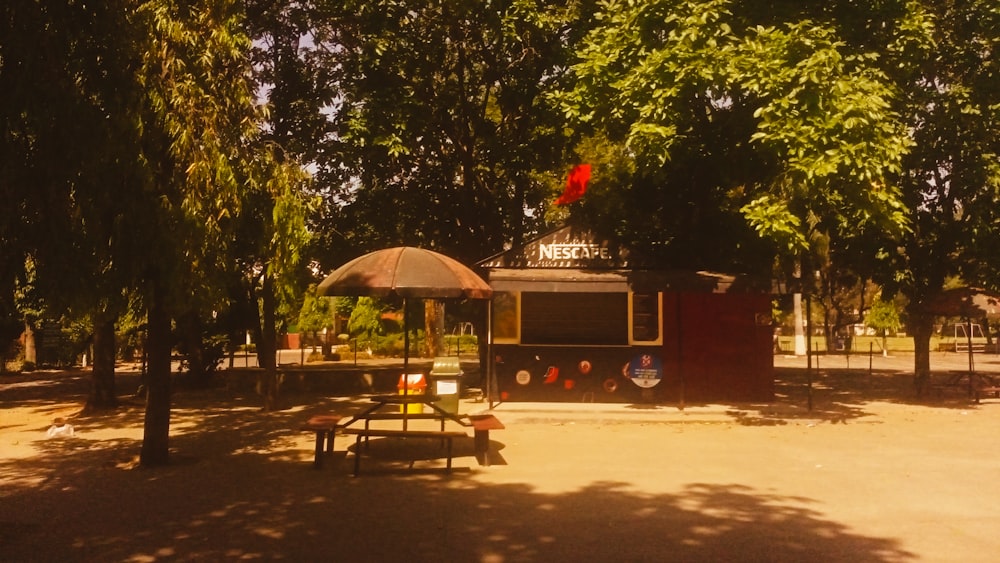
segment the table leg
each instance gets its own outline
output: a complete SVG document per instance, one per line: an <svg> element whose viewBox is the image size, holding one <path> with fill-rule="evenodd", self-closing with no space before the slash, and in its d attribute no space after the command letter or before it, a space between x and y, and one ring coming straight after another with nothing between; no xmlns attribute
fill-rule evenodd
<svg viewBox="0 0 1000 563"><path fill-rule="evenodd" d="M359 433L356 438L355 458L354 471L354 476L357 476L359 474L360 464L360 458L361 450L360 446L362 437Z"/></svg>
<svg viewBox="0 0 1000 563"><path fill-rule="evenodd" d="M478 461L480 461L481 465L488 466L490 465L489 447L489 430L474 430L474 447Z"/></svg>
<svg viewBox="0 0 1000 563"><path fill-rule="evenodd" d="M449 437L447 440L447 471L450 472L452 468L452 447L453 439Z"/></svg>
<svg viewBox="0 0 1000 563"><path fill-rule="evenodd" d="M322 469L323 451L323 445L326 434L324 430L318 430L315 432L316 436L315 441L314 468L318 469Z"/></svg>

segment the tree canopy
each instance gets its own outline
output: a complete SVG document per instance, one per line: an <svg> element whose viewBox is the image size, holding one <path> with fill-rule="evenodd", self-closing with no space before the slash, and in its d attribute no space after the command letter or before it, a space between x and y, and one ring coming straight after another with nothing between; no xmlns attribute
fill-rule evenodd
<svg viewBox="0 0 1000 563"><path fill-rule="evenodd" d="M575 84L561 99L568 116L624 148L608 179L614 187L603 192L601 170L595 173L598 190L579 212L598 220L607 209L606 228L675 261L685 256L670 247L697 248L696 261L711 251L732 266L754 246L738 228L748 224L781 255L809 258L821 245L841 270L852 269L910 297L910 321L917 325L917 374L928 373L927 347L932 319L919 313L922 301L940 291L949 275L994 288L997 282L995 261L986 259L996 244L1000 89L997 61L1000 8L990 2L949 3L918 1L800 3L666 0L648 2L608 1L601 4L599 24L589 35L573 68ZM761 263L759 254L744 262ZM733 231L720 237L719 227Z"/></svg>
<svg viewBox="0 0 1000 563"><path fill-rule="evenodd" d="M810 232L821 223L828 229L848 232L868 225L900 234L907 225L900 188L894 181L911 140L892 106L895 91L877 65L878 53L844 38L841 31L859 22L834 19L828 7L811 12L793 5L762 6L757 2L663 0L650 2L603 2L598 25L587 37L574 67L574 87L561 98L568 116L595 129L612 142L628 147L623 154L632 164L632 183L613 176L614 192L593 203L595 216L611 201L624 199L627 203L611 227L631 240L644 240L648 249L676 257L669 247L707 248L698 239L751 249L755 246L740 224L749 226L781 252L798 253L810 247ZM737 251L721 253L725 262L740 261ZM651 230L663 235L642 235Z"/></svg>
<svg viewBox="0 0 1000 563"><path fill-rule="evenodd" d="M588 2L408 2L381 1L339 2L326 6L329 35L314 37L323 46L338 97L330 109L334 132L327 152L318 159L317 185L327 201L323 220L337 224L336 233L328 232L321 242L342 260L361 251L402 244L431 246L467 262L480 259L538 229L550 180L543 177L568 165L563 156L571 141L559 112L544 94L563 84L568 59L589 18Z"/></svg>

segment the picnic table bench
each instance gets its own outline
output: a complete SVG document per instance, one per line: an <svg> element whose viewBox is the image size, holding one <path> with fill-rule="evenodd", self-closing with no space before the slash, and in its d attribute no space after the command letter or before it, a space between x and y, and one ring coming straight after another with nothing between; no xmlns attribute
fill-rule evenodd
<svg viewBox="0 0 1000 563"><path fill-rule="evenodd" d="M1000 386L992 386L988 385L988 386L979 387L977 390L977 403L979 398L983 396L992 396L992 398L1000 398Z"/></svg>
<svg viewBox="0 0 1000 563"><path fill-rule="evenodd" d="M490 430L498 430L506 428L493 414L481 414L479 415L470 415L469 418L474 431L475 453L477 460L481 465L490 466L489 445L490 441L489 434Z"/></svg>
<svg viewBox="0 0 1000 563"><path fill-rule="evenodd" d="M362 448L362 438L379 437L424 438L443 439L447 445L447 461L446 470L450 472L452 467L453 447L453 438L469 437L467 433L462 431L416 430L409 429L405 430L366 428L344 428L342 433L356 435L354 465L354 475L358 476L360 469L360 463Z"/></svg>
<svg viewBox="0 0 1000 563"><path fill-rule="evenodd" d="M446 422L448 418L438 412L420 413L407 413L377 412L373 412L360 417L359 420L364 420L365 429L369 428L370 422L376 420L403 420L404 418L408 420L422 419L427 420L439 420L441 430L444 431Z"/></svg>
<svg viewBox="0 0 1000 563"><path fill-rule="evenodd" d="M461 415L443 410L435 403L439 398L432 395L383 395L370 397L374 404L349 417L338 415L316 415L301 426L302 430L312 432L316 434L314 468L322 468L323 452L333 453L335 433L339 430L343 433L356 436L354 475L359 473L362 438L367 446L370 437L437 438L447 445L447 468L450 472L452 464L454 438L469 437L465 429L471 427L473 431L475 456L480 465L488 466L491 462L489 453L490 443L490 431L506 428L494 414ZM440 428L436 430L409 429L408 422L415 419L440 420ZM371 428L371 422L377 420L402 420L402 429ZM411 404L422 404L431 406L431 412L410 412L405 407ZM377 412L386 405L400 405L405 408L400 412ZM445 425L448 420L462 426L462 431L448 431ZM353 426L356 422L364 420L363 428Z"/></svg>
<svg viewBox="0 0 1000 563"><path fill-rule="evenodd" d="M995 377L979 372L971 372L967 370L951 370L947 379L939 383L932 383L930 387L940 397L945 389L955 389L966 390L970 398L978 404L982 397L991 395L996 398L1000 398L1000 385Z"/></svg>
<svg viewBox="0 0 1000 563"><path fill-rule="evenodd" d="M318 469L322 468L324 445L327 453L332 453L334 449L334 436L340 422L344 417L340 415L317 415L312 417L300 427L301 430L315 433L315 448L314 467Z"/></svg>

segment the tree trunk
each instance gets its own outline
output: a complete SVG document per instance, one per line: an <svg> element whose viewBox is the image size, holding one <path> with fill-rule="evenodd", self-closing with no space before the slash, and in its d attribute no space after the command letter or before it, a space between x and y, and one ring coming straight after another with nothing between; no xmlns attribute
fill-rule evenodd
<svg viewBox="0 0 1000 563"><path fill-rule="evenodd" d="M156 286L152 293L151 302L147 309L148 325L147 347L148 353L148 376L147 399L144 424L144 434L140 460L141 466L153 466L164 465L169 462L169 435L171 400L171 321L164 302L164 295Z"/></svg>
<svg viewBox="0 0 1000 563"><path fill-rule="evenodd" d="M34 331L30 322L25 321L23 337L24 343L24 362L27 363L29 362L37 367L37 351Z"/></svg>
<svg viewBox="0 0 1000 563"><path fill-rule="evenodd" d="M424 309L425 311L425 353L426 357L434 358L443 355L444 345L444 329L445 307L443 302L435 300L426 300Z"/></svg>
<svg viewBox="0 0 1000 563"><path fill-rule="evenodd" d="M331 338L334 333L333 329L329 329L320 334L323 334L321 347L322 353L324 360L329 359L332 355L332 349Z"/></svg>
<svg viewBox="0 0 1000 563"><path fill-rule="evenodd" d="M186 356L187 364L192 381L204 382L206 375L205 367L206 363L203 342L203 330L202 323L196 311L189 311L178 317L177 322L180 342L182 346L181 352Z"/></svg>
<svg viewBox="0 0 1000 563"><path fill-rule="evenodd" d="M263 395L265 411L272 411L278 409L278 382L276 366L276 351L277 341L275 313L276 303L273 285L273 280L266 272L263 278L261 299L262 303L261 338L258 344L258 362L263 371L261 378L259 392Z"/></svg>
<svg viewBox="0 0 1000 563"><path fill-rule="evenodd" d="M87 409L112 409L118 406L115 382L115 362L116 358L115 339L115 324L113 319L99 319L95 324L93 343L93 359L91 392L86 405Z"/></svg>
<svg viewBox="0 0 1000 563"><path fill-rule="evenodd" d="M914 383L918 397L923 397L930 382L930 341L933 331L933 316L922 314L911 313L908 327L912 334L914 345Z"/></svg>

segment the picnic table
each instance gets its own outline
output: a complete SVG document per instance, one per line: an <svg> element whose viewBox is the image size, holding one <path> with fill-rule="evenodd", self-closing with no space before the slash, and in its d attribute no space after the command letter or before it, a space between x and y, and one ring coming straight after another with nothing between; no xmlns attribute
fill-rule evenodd
<svg viewBox="0 0 1000 563"><path fill-rule="evenodd" d="M992 395L995 397L1000 397L1000 384L994 376L984 373L968 370L950 370L947 378L939 387L964 389L968 390L969 398L973 399L976 403L980 403L980 398L985 395Z"/></svg>
<svg viewBox="0 0 1000 563"><path fill-rule="evenodd" d="M439 395L419 393L421 394L394 394L374 395L369 398L373 403L354 415L342 425L347 427L360 420L364 420L367 429L371 420L384 419L398 419L402 421L402 430L407 430L409 420L431 418L440 420L443 432L445 421L450 420L462 425L466 424L460 416L444 410L437 404L441 399ZM430 412L415 413L409 408L412 404L430 408ZM399 407L399 412L386 412L382 410L386 407Z"/></svg>
<svg viewBox="0 0 1000 563"><path fill-rule="evenodd" d="M371 405L365 407L350 417L313 417L302 429L317 432L315 467L320 468L325 436L326 451L333 451L334 432L339 429L342 433L355 436L355 453L354 474L358 476L363 447L367 447L369 437L424 438L439 439L447 449L447 471L451 470L452 465L453 439L468 437L466 429L473 428L475 455L480 464L489 466L489 431L503 429L504 425L492 414L462 415L442 409L439 405L440 397L433 394L386 394L370 396ZM410 428L409 421L420 419L428 419L440 421L440 427L434 430ZM378 420L401 421L401 428L372 427L371 423ZM411 412L411 405L420 405L425 408L420 412ZM446 423L459 426L462 430L448 430ZM363 426L356 424L363 421Z"/></svg>

